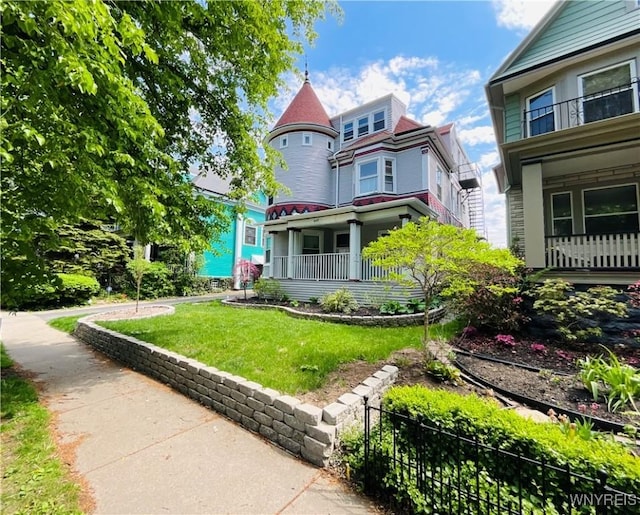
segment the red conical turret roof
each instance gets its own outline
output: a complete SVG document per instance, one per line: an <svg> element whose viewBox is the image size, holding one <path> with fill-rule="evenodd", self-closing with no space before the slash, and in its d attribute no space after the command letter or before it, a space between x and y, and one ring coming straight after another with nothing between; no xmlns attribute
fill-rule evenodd
<svg viewBox="0 0 640 515"><path fill-rule="evenodd" d="M274 127L274 130L285 125L294 124L302 124L304 123L318 125L332 128L329 118L325 110L307 78L304 82L301 88Z"/></svg>

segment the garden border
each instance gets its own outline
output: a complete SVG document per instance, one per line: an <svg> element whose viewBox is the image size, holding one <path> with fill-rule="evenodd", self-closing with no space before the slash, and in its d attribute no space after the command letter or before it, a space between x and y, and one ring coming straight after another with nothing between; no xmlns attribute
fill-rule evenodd
<svg viewBox="0 0 640 515"><path fill-rule="evenodd" d="M378 315L374 316L321 313L311 313L299 311L292 307L269 304L240 303L230 300L224 300L221 302L225 305L237 308L279 309L283 311L294 318L324 321L334 323L340 323L350 325L385 327L402 327L422 324L424 319L424 313L419 313L399 315ZM442 319L445 314L445 307L439 307L429 311L429 318L430 322L436 322Z"/></svg>
<svg viewBox="0 0 640 515"><path fill-rule="evenodd" d="M604 431L612 431L616 433L624 433L624 425L619 423L603 419L547 403L542 402L508 390L496 385L472 372L465 366L456 359L454 363L462 372L485 387L493 390L515 401L523 404L527 406L541 411L546 414L549 409L553 409L558 414L562 413L568 415L571 420L584 419L592 422L596 429ZM522 368L527 368L515 363L509 363L502 360L502 363ZM467 353L471 357L477 357ZM487 358L477 358L481 360Z"/></svg>
<svg viewBox="0 0 640 515"><path fill-rule="evenodd" d="M170 387L233 420L253 432L261 435L273 443L317 466L326 467L342 432L354 425L363 425L365 397L375 406L379 406L383 393L397 380L398 368L388 364L362 382L349 393L342 394L336 401L321 408L246 379L204 364L154 345L99 326L93 320L100 318L99 314L85 317L79 320L73 334L80 340L113 359Z"/></svg>

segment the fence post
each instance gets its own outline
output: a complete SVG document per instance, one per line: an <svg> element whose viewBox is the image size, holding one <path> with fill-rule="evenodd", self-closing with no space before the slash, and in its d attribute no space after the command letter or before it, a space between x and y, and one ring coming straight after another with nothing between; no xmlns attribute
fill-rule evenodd
<svg viewBox="0 0 640 515"><path fill-rule="evenodd" d="M370 441L370 408L368 400L368 396L364 396L364 488L365 492L369 492L369 463Z"/></svg>
<svg viewBox="0 0 640 515"><path fill-rule="evenodd" d="M596 506L596 514L605 514L609 512L607 504L606 499L604 495L607 489L606 484L608 477L608 473L603 469L597 470L597 478L596 487L598 491L597 493L602 495L602 504L598 503Z"/></svg>

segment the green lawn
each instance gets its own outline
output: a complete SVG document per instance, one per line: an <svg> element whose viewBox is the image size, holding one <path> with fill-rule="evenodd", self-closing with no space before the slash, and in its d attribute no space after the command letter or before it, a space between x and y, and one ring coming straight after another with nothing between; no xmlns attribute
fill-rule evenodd
<svg viewBox="0 0 640 515"><path fill-rule="evenodd" d="M295 319L281 312L273 310L231 308L217 302L176 306L176 315L128 321L99 322L103 326L138 338L220 369L246 378L286 393L295 394L315 389L321 386L327 375L341 364L357 360L372 362L387 358L393 351L408 347L420 348L422 327L388 328L363 327ZM446 338L454 331L455 323L447 326L434 326L433 330Z"/></svg>
<svg viewBox="0 0 640 515"><path fill-rule="evenodd" d="M70 514L81 513L79 501L79 487L67 478L68 471L57 457L55 444L49 430L50 415L46 409L39 404L36 390L31 383L16 375L11 369L12 363L2 347L1 352L2 377L0 381L1 400L0 423L0 436L2 444L2 492L1 497L2 513L23 514Z"/></svg>
<svg viewBox="0 0 640 515"><path fill-rule="evenodd" d="M69 316L56 318L49 321L48 324L53 327L57 329L65 332L70 333L74 330L78 320L87 315L81 315L77 316Z"/></svg>

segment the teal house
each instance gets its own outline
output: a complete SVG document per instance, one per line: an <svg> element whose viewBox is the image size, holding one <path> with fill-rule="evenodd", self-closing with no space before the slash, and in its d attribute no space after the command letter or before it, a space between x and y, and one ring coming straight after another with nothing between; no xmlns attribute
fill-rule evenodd
<svg viewBox="0 0 640 515"><path fill-rule="evenodd" d="M246 211L241 215L233 216L234 202L225 199L229 189L228 183L216 176L203 176L199 175L194 178L194 184L205 194L217 197L224 202L229 213L233 218L227 231L220 236L220 240L213 245L213 249L204 253L204 261L198 275L221 280L232 280L234 289L240 289L239 279L234 276L235 266L243 259L251 262L261 270L264 263L265 235L263 226L267 204L267 197L262 193L256 193L254 201L246 202Z"/></svg>

